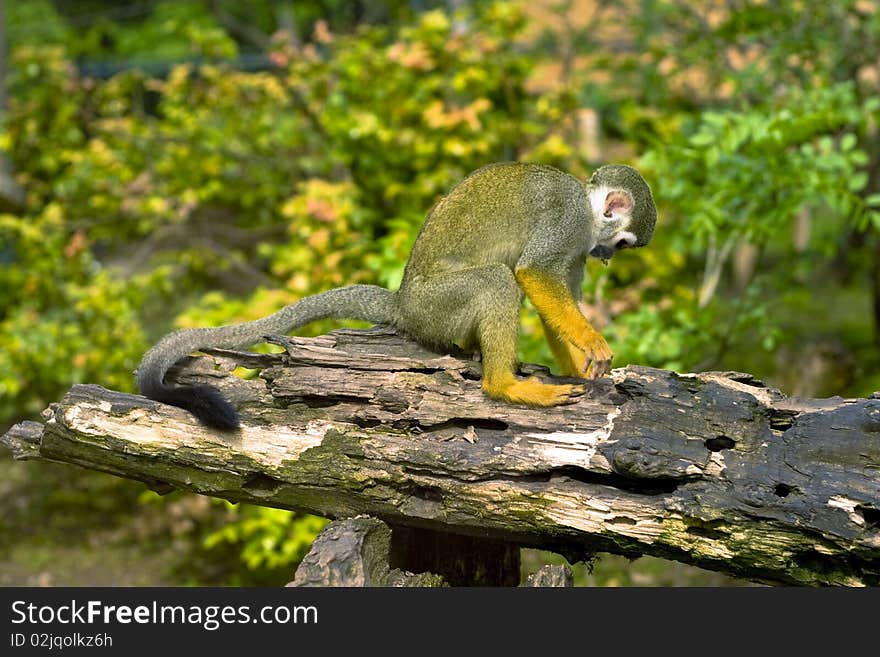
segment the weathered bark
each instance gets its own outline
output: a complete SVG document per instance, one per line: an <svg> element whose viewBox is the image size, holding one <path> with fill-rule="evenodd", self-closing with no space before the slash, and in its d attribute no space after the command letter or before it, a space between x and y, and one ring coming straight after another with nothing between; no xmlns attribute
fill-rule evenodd
<svg viewBox="0 0 880 657"><path fill-rule="evenodd" d="M573 573L570 567L566 565L545 565L535 573L528 576L527 580L525 585L529 587L573 587Z"/></svg>
<svg viewBox="0 0 880 657"><path fill-rule="evenodd" d="M644 367L627 367L588 385L588 393L578 404L548 409L530 409L487 400L480 391L478 362L427 351L382 328L369 331L340 331L318 338L275 338L287 351L272 355L219 352L193 360L171 375L177 382L207 381L219 386L239 407L244 423L240 432L225 435L207 430L182 410L92 385L78 385L48 411L45 425L24 422L2 439L20 457L63 461L144 481L158 489L181 488L232 500L306 511L337 519L366 513L392 525L442 531L557 551L574 561L601 550L632 556L652 554L767 583L880 585L880 399L792 399L746 375L734 373L678 374ZM261 369L259 377L246 380L229 375L235 365Z"/></svg>
<svg viewBox="0 0 880 657"><path fill-rule="evenodd" d="M357 587L391 586L400 587L439 587L447 585L442 577L427 572L415 574L390 567L391 530L385 523L373 518L359 517L332 522L317 536L309 552L299 565L294 580L287 586L334 586Z"/></svg>
<svg viewBox="0 0 880 657"><path fill-rule="evenodd" d="M519 551L509 544L472 537L428 530L399 527L392 530L386 523L374 518L360 516L356 518L335 521L327 525L317 537L296 571L295 578L287 586L406 587L438 587L451 585L502 586L516 586L519 582ZM526 587L569 587L573 585L573 575L570 567L546 565L528 577ZM401 569L402 562L418 563L414 573Z"/></svg>

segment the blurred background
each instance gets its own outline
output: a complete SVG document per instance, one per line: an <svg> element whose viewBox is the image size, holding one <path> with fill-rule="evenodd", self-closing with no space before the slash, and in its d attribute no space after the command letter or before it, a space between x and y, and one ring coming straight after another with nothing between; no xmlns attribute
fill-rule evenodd
<svg viewBox="0 0 880 657"><path fill-rule="evenodd" d="M878 0L681 0L379 1L255 0L0 0L0 350L0 431L38 414L77 381L133 392L132 372L144 350L170 329L256 319L311 293L358 281L397 287L408 252L427 210L466 173L492 161L521 160L552 164L583 178L603 162L625 162L639 167L653 188L661 215L652 245L616 256L612 267L588 264L584 303L615 351L615 367L635 363L684 371L745 370L794 396L864 396L880 388L880 6ZM178 493L161 498L138 484L68 466L13 461L4 450L0 462L0 585L284 584L325 520ZM590 567L577 567L577 583L595 585L732 585L744 583L659 559L600 556ZM523 312L522 359L551 363L534 310ZM528 551L525 568L562 558ZM319 334L339 325L312 324L304 334Z"/></svg>

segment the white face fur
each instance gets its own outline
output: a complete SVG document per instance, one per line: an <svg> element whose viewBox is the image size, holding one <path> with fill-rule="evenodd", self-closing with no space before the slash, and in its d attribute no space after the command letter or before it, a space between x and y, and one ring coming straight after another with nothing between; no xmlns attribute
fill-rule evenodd
<svg viewBox="0 0 880 657"><path fill-rule="evenodd" d="M631 195L622 189L603 186L590 190L589 199L595 222L595 245L600 245L616 251L634 246L637 240L636 235L628 230L632 217L633 201Z"/></svg>

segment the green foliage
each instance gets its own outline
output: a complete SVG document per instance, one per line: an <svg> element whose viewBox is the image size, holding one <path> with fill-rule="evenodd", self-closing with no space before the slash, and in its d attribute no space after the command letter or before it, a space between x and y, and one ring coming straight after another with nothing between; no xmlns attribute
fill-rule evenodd
<svg viewBox="0 0 880 657"><path fill-rule="evenodd" d="M655 183L655 193L666 228L665 247L687 256L674 267L660 265L656 271L666 275L658 287L664 294L654 303L650 294L643 294L641 307L619 318L612 327L622 359L684 369L716 364L731 340L746 336L755 349L773 350L781 334L781 317L770 312L771 280L759 276L733 305L728 298L713 298L717 279L735 245L753 244L768 258L797 258L797 249L811 248L826 258L832 256L835 243L828 234L843 233L848 224L862 230L879 215L861 193L867 181L867 154L855 145L878 115L878 98L860 102L851 83L843 83L830 88L793 92L744 111L706 110L687 122L673 140L656 145L641 158L642 167ZM789 239L797 214L805 212L821 219L820 230L813 230L814 244L798 247ZM699 290L681 289L675 285L693 261L704 263Z"/></svg>
<svg viewBox="0 0 880 657"><path fill-rule="evenodd" d="M68 233L62 206L50 202L38 215L21 218L11 215L0 215L0 253L5 265L0 272L0 341L4 346L0 353L0 422L4 425L24 415L35 414L58 397L59 392L74 381L102 381L108 386L124 390L132 389L130 373L145 345L136 312L141 296L137 288L126 284L101 268L88 249L87 237L81 232Z"/></svg>
<svg viewBox="0 0 880 657"><path fill-rule="evenodd" d="M878 363L879 326L871 337L863 314L860 331L841 322L833 327L816 321L830 304L813 295L811 303L791 303L790 289L826 288L828 279L859 289L856 299L880 298L880 287L869 290L858 283L875 276L879 191L876 169L880 154L876 137L880 102L880 13L874 5L856 0L805 7L797 0L768 3L691 3L678 0L651 0L640 3L613 2L611 9L595 14L589 28L572 28L589 59L577 74L592 88L607 131L633 145L660 204L660 220L654 242L641 257L647 279L612 274L604 293L613 299L618 283L640 289L638 303L618 304L610 329L617 364L632 361L687 368L726 367L749 370L772 381L778 369L767 353L785 343L806 346L846 330L853 359L869 369ZM806 384L813 394L838 394L842 383L850 394L867 394L871 384L861 378L861 366L840 377ZM619 24L628 24L631 49L612 47L606 36ZM597 73L611 71L613 85L591 83Z"/></svg>
<svg viewBox="0 0 880 657"><path fill-rule="evenodd" d="M779 0L772 2L754 2L745 0L717 3L706 0L688 3L683 0L647 0L637 3L613 0L614 10L604 13L605 23L628 24L634 48L622 52L613 50L600 40L592 46L599 51L597 65L611 69L629 83L611 91L617 95L625 89L637 92L628 105L663 112L698 109L719 105L738 106L759 104L783 90L815 88L847 81L857 81L861 96L876 93L876 81L871 70L880 56L880 13L872 2L847 0L831 3L805 3L801 0Z"/></svg>
<svg viewBox="0 0 880 657"><path fill-rule="evenodd" d="M308 40L317 23L322 23L334 31L350 32L360 24L384 24L409 20L413 13L409 0L296 0L248 0L247 4L236 0L142 0L126 3L97 0L29 0L7 3L6 10L8 37L12 46L63 43L73 57L99 60L120 57L148 66L191 56L232 57L237 52L261 47L271 34L283 26L284 37L302 41ZM243 27L237 35L245 41L240 45L223 24ZM418 2L420 10L443 4L441 0Z"/></svg>
<svg viewBox="0 0 880 657"><path fill-rule="evenodd" d="M613 345L616 366L637 363L681 369L732 368L771 378L786 375L769 356L830 339L857 364L840 375L823 377L810 394L864 394L877 388L877 330L868 320L872 294L863 281L877 279L880 224L877 127L880 122L880 10L859 0L812 4L806 12L801 1L709 3L659 0L605 2L590 19L575 15L578 2L554 30L534 30L525 5L476 1L460 12L412 11L408 2L296 2L287 28L266 39L269 65L249 72L237 66L256 43L228 29L229 20L272 33L281 11L271 0L241 2L145 2L142 14L124 17L104 3L31 1L7 4L11 49L7 109L0 141L28 198L24 211L0 216L0 425L33 415L77 381L131 390L131 372L148 344L173 327L217 325L264 316L303 296L344 284L373 281L395 288L425 214L464 174L489 162L516 159L551 163L583 177L601 160L629 161L644 170L661 208L657 231L650 247L616 256L613 268L589 263L584 302ZM275 510L223 506L226 525L201 542L213 552L241 552L251 582L295 564L318 527L317 520ZM145 62L106 79L80 73L73 61L108 56ZM534 311L524 313L522 356L551 362ZM587 154L578 109L596 110L602 137ZM541 65L561 63L561 72L548 83ZM319 322L307 330L322 333L332 325Z"/></svg>
<svg viewBox="0 0 880 657"><path fill-rule="evenodd" d="M225 543L240 550L241 561L252 571L275 571L292 579L293 570L309 550L314 536L329 522L322 518L275 509L234 505L224 502L228 512L238 517L205 538L204 544L209 550Z"/></svg>
<svg viewBox="0 0 880 657"><path fill-rule="evenodd" d="M746 111L707 111L700 114L692 126L685 126L676 140L661 145L645 154L641 162L657 179L657 198L670 209L667 219L682 221L687 248L696 252L706 251L711 235L734 236L761 245L784 230L799 211L806 208L828 214L830 220L849 221L864 229L870 212L860 194L867 181L867 154L855 146L871 120L879 118L880 97L859 103L852 84L844 83L830 88L794 91L768 105L757 106Z"/></svg>
<svg viewBox="0 0 880 657"><path fill-rule="evenodd" d="M540 115L541 107L556 100L526 91L525 84L534 60L513 41L522 26L521 16L508 5L493 5L466 31L456 31L454 19L439 11L424 13L416 24L390 36L384 29L363 30L352 36L325 36L322 45L329 55L298 57L283 48L275 54L279 61L289 62L288 79L295 106L310 117L320 139L325 166L343 169L355 185L372 234L381 238L380 247L368 260L383 284L398 282L405 259L427 209L461 177L487 162L512 159L548 141L550 128ZM365 80L381 80L381 84L364 84ZM560 156L572 158L570 148Z"/></svg>
<svg viewBox="0 0 880 657"><path fill-rule="evenodd" d="M25 212L2 217L3 304L0 338L9 348L0 353L4 424L37 412L74 382L93 382L130 391L131 373L149 342L174 326L206 326L262 317L303 296L340 285L376 281L396 286L409 248L429 207L466 173L490 161L529 157L583 170L583 163L560 136L571 94L531 91L526 83L536 59L515 41L525 23L519 11L503 2L454 16L431 10L400 30L365 26L351 34L333 34L324 24L305 47L278 39L269 71L244 72L224 63L180 64L158 79L133 69L103 80L81 76L69 57L94 50L95 39L111 39L118 53L137 55L129 26L111 23L94 26L74 48L24 41L14 51L9 84L10 101L0 144L13 160L18 181L29 192ZM246 565L255 572L286 567L298 560L317 527L315 521L267 509L245 509L205 542L213 550L239 545ZM234 57L236 49L198 3L160 3L141 24L138 39L161 41L160 56ZM71 43L70 32L59 30L58 43ZM327 331L330 323L317 323L308 331ZM541 332L530 330L533 345Z"/></svg>

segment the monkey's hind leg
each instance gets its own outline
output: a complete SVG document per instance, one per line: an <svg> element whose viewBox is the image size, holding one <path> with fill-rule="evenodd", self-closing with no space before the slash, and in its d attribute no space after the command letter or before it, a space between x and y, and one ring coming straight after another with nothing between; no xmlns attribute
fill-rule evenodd
<svg viewBox="0 0 880 657"><path fill-rule="evenodd" d="M543 383L535 378L521 380L516 377L517 361L516 355L519 332L519 317L522 293L512 271L504 265L499 264L447 273L404 283L399 294L402 329L410 335L429 344L454 343L480 346L483 374L482 389L489 397L511 403L535 406L550 406L572 402L584 392L584 386L568 384L555 385Z"/></svg>
<svg viewBox="0 0 880 657"><path fill-rule="evenodd" d="M585 391L584 385L560 384L546 384L534 377L522 380L516 378L516 350L518 338L518 306L515 310L513 323L498 314L491 313L482 317L478 326L479 338L482 353L483 375L482 389L489 397L511 403L533 406L551 406L575 402Z"/></svg>

